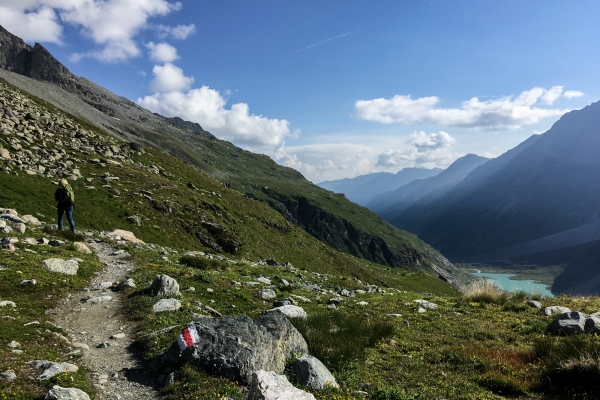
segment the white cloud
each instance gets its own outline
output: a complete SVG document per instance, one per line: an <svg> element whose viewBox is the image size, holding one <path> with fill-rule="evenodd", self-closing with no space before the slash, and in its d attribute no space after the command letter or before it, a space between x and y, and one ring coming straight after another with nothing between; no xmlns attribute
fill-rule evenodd
<svg viewBox="0 0 600 400"><path fill-rule="evenodd" d="M281 145L285 137L298 135L300 131L290 132L289 123L286 119L271 119L258 115L251 114L246 103L233 104L229 109L225 108L227 101L219 92L206 86L185 91L181 89L177 91L156 90L158 93L138 99L138 104L152 111L170 117L177 116L198 123L205 129L214 134L219 138L250 146L269 146L273 147ZM162 73L163 71L159 69L154 74L158 78L157 72ZM159 85L152 89L162 89Z"/></svg>
<svg viewBox="0 0 600 400"><path fill-rule="evenodd" d="M410 95L397 95L390 99L359 100L355 103L356 115L360 119L385 123L395 123L412 124L423 123L458 127L481 128L492 130L505 129L517 129L525 125L535 124L543 118L560 116L570 110L542 108L534 106L541 101L550 104L558 97L557 92L562 91L562 87L554 87L549 90L537 87L530 90L525 91L515 98L511 96L505 97L495 100L481 101L476 97L462 103L460 108L434 108L440 99L435 96L412 99Z"/></svg>
<svg viewBox="0 0 600 400"><path fill-rule="evenodd" d="M21 10L13 8L9 6L0 6L0 25L15 35L20 37L27 42L49 42L58 44L62 44L61 38L63 29L59 22L55 11L51 8L43 6L28 10Z"/></svg>
<svg viewBox="0 0 600 400"><path fill-rule="evenodd" d="M150 60L161 63L171 63L179 58L176 48L167 43L163 42L156 44L154 42L150 42L145 45L149 50L149 56Z"/></svg>
<svg viewBox="0 0 600 400"><path fill-rule="evenodd" d="M456 141L452 136L443 131L436 133L427 134L422 131L412 133L406 143L409 147L402 150L387 150L378 156L377 166L386 167L397 167L411 165L430 168L448 165L462 155L455 152L452 148Z"/></svg>
<svg viewBox="0 0 600 400"><path fill-rule="evenodd" d="M156 26L157 32L157 36L162 39L164 39L169 36L171 36L176 39L183 40L187 38L190 35L195 32L196 28L193 23L188 25L179 25L175 27L171 27L163 25Z"/></svg>
<svg viewBox="0 0 600 400"><path fill-rule="evenodd" d="M134 40L135 35L147 26L148 19L166 15L174 11L180 10L182 6L180 2L170 2L166 0L3 0L0 9L0 23L13 33L29 40L60 43L62 26L56 16L57 12L62 22L81 28L81 33L102 47L86 52L76 53L71 56L71 60L76 61L86 57L94 58L104 62L120 62L140 55L140 50Z"/></svg>
<svg viewBox="0 0 600 400"><path fill-rule="evenodd" d="M170 63L167 63L163 65L155 65L153 68L154 79L150 83L150 88L154 93L175 92L189 89L194 82L194 78L185 76L182 69Z"/></svg>
<svg viewBox="0 0 600 400"><path fill-rule="evenodd" d="M584 93L580 91L574 90L570 90L564 92L563 96L568 99L581 97L584 96Z"/></svg>
<svg viewBox="0 0 600 400"><path fill-rule="evenodd" d="M563 91L564 87L565 86L554 86L548 90L543 94L541 98L543 102L547 104L552 105L556 99L558 99L561 95Z"/></svg>

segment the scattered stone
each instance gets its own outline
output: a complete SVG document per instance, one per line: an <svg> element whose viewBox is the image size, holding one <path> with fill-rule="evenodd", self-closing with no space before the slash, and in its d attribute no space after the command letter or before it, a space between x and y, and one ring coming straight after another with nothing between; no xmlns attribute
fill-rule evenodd
<svg viewBox="0 0 600 400"><path fill-rule="evenodd" d="M84 243L82 242L75 242L74 244L76 251L77 251L84 254L92 254L92 252L90 248Z"/></svg>
<svg viewBox="0 0 600 400"><path fill-rule="evenodd" d="M76 365L68 363L62 362L53 362L45 360L33 360L26 363L33 366L37 370L41 371L41 375L37 378L40 380L46 380L51 378L61 373L68 372L77 372L78 368Z"/></svg>
<svg viewBox="0 0 600 400"><path fill-rule="evenodd" d="M128 278L128 279L120 283L117 287L118 290L123 290L127 288L135 288L136 286L132 278Z"/></svg>
<svg viewBox="0 0 600 400"><path fill-rule="evenodd" d="M526 303L528 306L541 310L542 308L542 303L538 301L532 300L528 300Z"/></svg>
<svg viewBox="0 0 600 400"><path fill-rule="evenodd" d="M425 300L420 299L414 301L421 307L425 309L427 309L434 310L438 308L438 305Z"/></svg>
<svg viewBox="0 0 600 400"><path fill-rule="evenodd" d="M0 380L2 380L10 382L16 379L17 376L16 373L10 370L9 370L1 373L0 374Z"/></svg>
<svg viewBox="0 0 600 400"><path fill-rule="evenodd" d="M544 311L543 311L546 316L550 316L557 313L561 313L561 314L570 312L571 311L570 309L566 307L556 306L552 306L544 308Z"/></svg>
<svg viewBox="0 0 600 400"><path fill-rule="evenodd" d="M35 217L31 215L25 215L20 218L24 221L24 223L28 225L37 227L41 226L41 222Z"/></svg>
<svg viewBox="0 0 600 400"><path fill-rule="evenodd" d="M49 245L53 247L59 247L66 242L59 240L57 240L53 239L48 242L48 246Z"/></svg>
<svg viewBox="0 0 600 400"><path fill-rule="evenodd" d="M18 241L20 240L16 237L6 237L2 239L2 243L5 244L12 244L20 242Z"/></svg>
<svg viewBox="0 0 600 400"><path fill-rule="evenodd" d="M24 234L27 228L27 226L23 223L14 223L13 225L12 223L12 228L17 231L21 233L22 234Z"/></svg>
<svg viewBox="0 0 600 400"><path fill-rule="evenodd" d="M8 243L6 244L2 244L2 249L3 249L10 252L14 252L16 249L16 248L13 243Z"/></svg>
<svg viewBox="0 0 600 400"><path fill-rule="evenodd" d="M422 307L418 307L418 308L417 312L420 313L426 313L427 311L426 309Z"/></svg>
<svg viewBox="0 0 600 400"><path fill-rule="evenodd" d="M171 386L175 383L175 375L172 371L166 378L164 384L165 387L167 388Z"/></svg>
<svg viewBox="0 0 600 400"><path fill-rule="evenodd" d="M145 244L142 240L136 238L134 234L132 232L119 229L116 229L112 231L107 234L115 240L124 240L132 243ZM118 237L119 239L116 238Z"/></svg>
<svg viewBox="0 0 600 400"><path fill-rule="evenodd" d="M168 312L173 312L179 310L181 306L181 302L179 300L175 299L162 299L153 305L153 310L155 313Z"/></svg>
<svg viewBox="0 0 600 400"><path fill-rule="evenodd" d="M87 344L78 342L74 342L73 344L72 342L72 346L79 349L89 350L89 346Z"/></svg>
<svg viewBox="0 0 600 400"><path fill-rule="evenodd" d="M220 375L249 383L251 381L253 372L260 369L283 373L287 359L294 355L307 353L308 347L303 337L282 313L274 312L269 312L253 320L244 315L230 316L225 316L221 318L203 318L193 322L200 338L199 342L181 351L177 341L160 357L158 361L174 363L188 362L196 368L215 372Z"/></svg>
<svg viewBox="0 0 600 400"><path fill-rule="evenodd" d="M265 277L262 277L262 276L258 278L257 277L256 281L269 285L271 284L271 280Z"/></svg>
<svg viewBox="0 0 600 400"><path fill-rule="evenodd" d="M22 242L26 244L33 245L37 245L38 243L38 241L34 238L29 237L22 240Z"/></svg>
<svg viewBox="0 0 600 400"><path fill-rule="evenodd" d="M92 287L93 290L105 290L110 288L113 286L113 282L108 282L108 281L106 282L102 282L97 284L93 286Z"/></svg>
<svg viewBox="0 0 600 400"><path fill-rule="evenodd" d="M104 302L111 301L113 297L109 296L98 296L100 297L91 298L86 301L87 303L92 304L96 304Z"/></svg>
<svg viewBox="0 0 600 400"><path fill-rule="evenodd" d="M104 348L112 346L113 345L109 342L103 342L99 344L95 347L100 348Z"/></svg>
<svg viewBox="0 0 600 400"><path fill-rule="evenodd" d="M11 341L8 345L8 347L15 349L16 348L20 348L21 344L20 343L15 341Z"/></svg>
<svg viewBox="0 0 600 400"><path fill-rule="evenodd" d="M0 301L0 307L10 306L14 308L16 307L16 304L14 302L10 301Z"/></svg>
<svg viewBox="0 0 600 400"><path fill-rule="evenodd" d="M315 400L315 397L311 394L301 390L295 387L290 383L285 375L278 375L272 371L258 370L252 374L251 384L247 398L249 400Z"/></svg>
<svg viewBox="0 0 600 400"><path fill-rule="evenodd" d="M37 243L41 245L47 245L49 244L49 240L46 238L42 238L38 240Z"/></svg>
<svg viewBox="0 0 600 400"><path fill-rule="evenodd" d="M585 332L586 321L588 317L586 314L579 312L570 312L570 311L561 314L552 321L546 328L546 332L550 334L561 335L561 334L568 335Z"/></svg>
<svg viewBox="0 0 600 400"><path fill-rule="evenodd" d="M296 359L293 364L292 369L296 375L299 383L303 386L306 386L313 389L321 390L325 388L326 386L339 387L336 380L331 373L320 360L310 355L306 354L301 357Z"/></svg>
<svg viewBox="0 0 600 400"><path fill-rule="evenodd" d="M24 280L19 283L22 285L32 285L32 286L37 284L37 281L35 279L31 279L29 280Z"/></svg>
<svg viewBox="0 0 600 400"><path fill-rule="evenodd" d="M273 302L273 307L281 307L287 305L292 305L292 303L289 299L285 299L283 300L277 300Z"/></svg>
<svg viewBox="0 0 600 400"><path fill-rule="evenodd" d="M271 289L262 289L260 292L260 297L264 300L269 300L277 297L276 292Z"/></svg>
<svg viewBox="0 0 600 400"><path fill-rule="evenodd" d="M206 291L207 293L212 294L214 293L214 290L211 288L207 288Z"/></svg>
<svg viewBox="0 0 600 400"><path fill-rule="evenodd" d="M352 291L346 289L342 289L344 290L339 291L339 295L346 297L354 297L355 295L356 294Z"/></svg>
<svg viewBox="0 0 600 400"><path fill-rule="evenodd" d="M209 313L218 317L222 317L222 314L218 312L218 311L213 308L209 306L204 306L204 309L209 312Z"/></svg>
<svg viewBox="0 0 600 400"><path fill-rule="evenodd" d="M168 276L169 275L157 275L152 284L150 289L152 296L165 295L172 295L176 296L180 294L179 289L179 285L176 280Z"/></svg>
<svg viewBox="0 0 600 400"><path fill-rule="evenodd" d="M126 336L125 333L120 333L112 335L111 334L110 339L111 339L115 340L124 338Z"/></svg>
<svg viewBox="0 0 600 400"><path fill-rule="evenodd" d="M327 304L330 305L334 305L336 306L341 304L343 300L344 299L338 298L333 298L329 300Z"/></svg>
<svg viewBox="0 0 600 400"><path fill-rule="evenodd" d="M44 400L90 400L90 397L86 393L79 389L75 388L65 388L55 385L45 396Z"/></svg>
<svg viewBox="0 0 600 400"><path fill-rule="evenodd" d="M330 310L334 310L338 308L337 307L336 304L331 303L333 304L328 304L326 308Z"/></svg>
<svg viewBox="0 0 600 400"><path fill-rule="evenodd" d="M289 318L306 318L307 314L303 308L298 306L292 305L283 305L285 306L276 307L267 311L267 312L278 311L285 315Z"/></svg>
<svg viewBox="0 0 600 400"><path fill-rule="evenodd" d="M126 220L138 226L141 226L142 222L142 218L141 217L137 215L133 215L126 218Z"/></svg>
<svg viewBox="0 0 600 400"><path fill-rule="evenodd" d="M360 301L355 304L362 306L367 306L369 303L365 301Z"/></svg>

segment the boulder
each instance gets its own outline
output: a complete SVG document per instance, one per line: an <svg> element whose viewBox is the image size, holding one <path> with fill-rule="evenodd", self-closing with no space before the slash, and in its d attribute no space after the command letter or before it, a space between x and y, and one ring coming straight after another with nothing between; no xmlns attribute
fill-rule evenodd
<svg viewBox="0 0 600 400"><path fill-rule="evenodd" d="M586 319L585 328L585 332L588 333L596 334L600 333L600 317L596 315L591 315Z"/></svg>
<svg viewBox="0 0 600 400"><path fill-rule="evenodd" d="M538 301L532 300L528 300L526 303L528 306L541 310L542 308L542 303Z"/></svg>
<svg viewBox="0 0 600 400"><path fill-rule="evenodd" d="M77 251L84 254L92 254L92 252L90 248L84 243L82 242L75 242L74 244L76 251Z"/></svg>
<svg viewBox="0 0 600 400"><path fill-rule="evenodd" d="M179 300L175 299L162 299L153 305L153 310L155 313L168 312L173 312L179 310L181 306L181 302Z"/></svg>
<svg viewBox="0 0 600 400"><path fill-rule="evenodd" d="M90 397L86 393L79 389L75 388L65 388L55 385L45 396L44 400L90 400Z"/></svg>
<svg viewBox="0 0 600 400"><path fill-rule="evenodd" d="M261 290L260 291L260 295L261 299L265 300L269 300L277 297L276 292L271 289L263 289Z"/></svg>
<svg viewBox="0 0 600 400"><path fill-rule="evenodd" d="M8 370L1 373L0 374L0 380L2 380L10 382L16 379L17 376L15 372L13 371Z"/></svg>
<svg viewBox="0 0 600 400"><path fill-rule="evenodd" d="M31 215L25 215L20 218L24 221L24 223L30 226L38 227L41 226L41 223L38 218L35 217Z"/></svg>
<svg viewBox="0 0 600 400"><path fill-rule="evenodd" d="M586 314L579 312L565 312L554 319L546 328L546 332L550 334L561 335L570 335L578 333L584 333L588 317Z"/></svg>
<svg viewBox="0 0 600 400"><path fill-rule="evenodd" d="M276 311L280 312L285 315L289 318L306 318L307 314L303 308L298 306L292 305L285 305L277 307L267 310L267 312L271 312Z"/></svg>
<svg viewBox="0 0 600 400"><path fill-rule="evenodd" d="M120 283L117 287L118 290L123 290L127 288L135 288L136 286L136 285L132 278L128 278L128 279Z"/></svg>
<svg viewBox="0 0 600 400"><path fill-rule="evenodd" d="M438 308L438 305L436 304L425 300L419 299L420 300L415 300L415 301L418 305L424 309L428 309L433 310Z"/></svg>
<svg viewBox="0 0 600 400"><path fill-rule="evenodd" d="M254 320L242 315L232 316L224 316L220 318L203 318L193 322L201 341L186 348L181 353L177 340L158 360L172 363L187 362L197 368L240 381L250 383L254 371L261 370L274 371L279 374L283 373L287 359L294 355L307 353L308 347L303 337L283 314L278 312L268 312Z"/></svg>
<svg viewBox="0 0 600 400"><path fill-rule="evenodd" d="M41 380L46 380L51 378L61 373L68 372L77 372L79 368L75 365L69 363L53 362L45 360L35 360L26 362L41 372L41 375L37 378Z"/></svg>
<svg viewBox="0 0 600 400"><path fill-rule="evenodd" d="M67 275L76 275L79 267L77 263L73 261L69 260L66 261L61 259L55 258L51 258L43 261L44 267L47 270L51 272L64 274Z"/></svg>
<svg viewBox="0 0 600 400"><path fill-rule="evenodd" d="M556 306L551 306L550 307L546 307L543 311L546 316L550 316L557 313L567 313L571 311L570 309L566 307Z"/></svg>
<svg viewBox="0 0 600 400"><path fill-rule="evenodd" d="M252 374L251 384L247 398L249 400L315 400L314 396L293 386L287 379L285 375L279 375L272 371L258 370Z"/></svg>
<svg viewBox="0 0 600 400"><path fill-rule="evenodd" d="M134 243L145 244L142 240L136 238L134 234L132 232L119 229L116 229L108 233L108 237L109 236L116 240L118 238L122 240Z"/></svg>
<svg viewBox="0 0 600 400"><path fill-rule="evenodd" d="M320 360L310 355L306 354L301 357L296 359L293 364L292 369L301 385L314 389L321 390L325 388L326 386L339 387L336 380L324 364Z"/></svg>
<svg viewBox="0 0 600 400"><path fill-rule="evenodd" d="M180 294L179 289L179 285L176 280L168 276L169 275L157 275L150 288L151 296L166 295L172 295L176 296Z"/></svg>

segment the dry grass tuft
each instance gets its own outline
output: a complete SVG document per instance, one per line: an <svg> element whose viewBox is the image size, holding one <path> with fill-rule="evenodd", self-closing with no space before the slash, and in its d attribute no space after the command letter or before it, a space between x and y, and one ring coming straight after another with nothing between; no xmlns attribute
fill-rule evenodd
<svg viewBox="0 0 600 400"><path fill-rule="evenodd" d="M491 281L483 279L475 282L466 287L463 296L465 300L469 301L489 303L499 303L504 296L506 296L505 292Z"/></svg>

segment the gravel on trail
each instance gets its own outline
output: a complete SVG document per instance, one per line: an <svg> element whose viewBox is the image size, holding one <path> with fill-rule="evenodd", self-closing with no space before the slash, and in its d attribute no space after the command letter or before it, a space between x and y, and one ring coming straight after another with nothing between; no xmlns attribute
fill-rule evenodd
<svg viewBox="0 0 600 400"><path fill-rule="evenodd" d="M135 354L133 343L137 336L136 325L127 320L124 311L125 295L121 292L113 292L111 287L104 289L79 292L62 301L50 314L54 316L55 322L65 330L74 348L79 349L83 355L77 363L92 370L88 378L97 390L97 398L103 400L151 400L161 398L155 387L156 383L154 374L142 363L140 354ZM95 251L104 267L89 283L89 289L104 282L122 282L135 267L127 254L115 254L115 248L104 242L93 242L89 244ZM112 300L95 303L87 302L88 298L110 296Z"/></svg>

